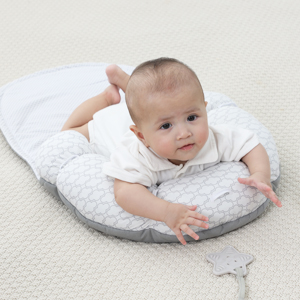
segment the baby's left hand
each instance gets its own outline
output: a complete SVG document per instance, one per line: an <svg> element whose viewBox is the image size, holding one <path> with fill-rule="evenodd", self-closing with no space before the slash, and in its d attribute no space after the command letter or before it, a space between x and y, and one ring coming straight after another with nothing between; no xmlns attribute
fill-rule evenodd
<svg viewBox="0 0 300 300"><path fill-rule="evenodd" d="M260 191L269 199L273 202L279 207L283 206L272 189L271 185L270 180L267 179L264 174L258 172L253 174L250 177L246 178L238 178L238 181L242 184L244 184L255 187Z"/></svg>

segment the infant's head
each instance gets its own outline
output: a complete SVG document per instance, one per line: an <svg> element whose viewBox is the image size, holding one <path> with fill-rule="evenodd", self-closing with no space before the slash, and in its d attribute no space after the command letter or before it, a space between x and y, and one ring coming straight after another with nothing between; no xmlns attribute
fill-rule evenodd
<svg viewBox="0 0 300 300"><path fill-rule="evenodd" d="M194 71L178 60L167 58L161 58L154 60L145 62L137 67L133 72L129 80L126 91L126 101L130 114L135 125L130 126L130 128L146 147L150 147L154 152L160 156L168 159L175 164L183 164L188 160L194 158L204 145L208 137L208 126L206 110L206 104L201 85Z"/></svg>

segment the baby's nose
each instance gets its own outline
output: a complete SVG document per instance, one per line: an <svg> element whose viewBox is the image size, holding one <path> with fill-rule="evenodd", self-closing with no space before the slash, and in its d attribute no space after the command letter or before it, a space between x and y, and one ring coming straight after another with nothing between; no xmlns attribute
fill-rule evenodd
<svg viewBox="0 0 300 300"><path fill-rule="evenodd" d="M187 127L181 127L178 131L177 140L183 139L187 138L191 136L191 132L189 131Z"/></svg>

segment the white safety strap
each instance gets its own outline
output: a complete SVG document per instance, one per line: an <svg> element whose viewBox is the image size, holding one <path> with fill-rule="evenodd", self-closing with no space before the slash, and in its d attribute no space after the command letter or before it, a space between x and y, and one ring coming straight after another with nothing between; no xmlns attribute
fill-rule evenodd
<svg viewBox="0 0 300 300"><path fill-rule="evenodd" d="M214 201L220 197L225 195L229 194L231 190L227 188L228 189L224 189L214 193L213 195L212 193L210 200L213 201Z"/></svg>
<svg viewBox="0 0 300 300"><path fill-rule="evenodd" d="M238 300L244 300L245 298L245 281L243 276L243 272L242 268L236 268L235 270L237 274L237 278L239 286L239 293L238 298L239 296Z"/></svg>

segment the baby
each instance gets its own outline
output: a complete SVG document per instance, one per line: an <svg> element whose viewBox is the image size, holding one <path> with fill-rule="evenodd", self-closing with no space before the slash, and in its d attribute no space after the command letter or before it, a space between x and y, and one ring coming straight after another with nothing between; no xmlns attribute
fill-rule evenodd
<svg viewBox="0 0 300 300"><path fill-rule="evenodd" d="M255 187L280 208L281 204L271 187L269 159L265 149L259 142L256 135L250 131L226 126L209 126L207 116L205 99L201 85L195 72L177 59L161 58L140 64L130 76L115 65L107 66L106 73L111 84L104 92L82 103L71 115L61 130L76 130L85 136L94 148L95 152L110 155L110 161L103 166L103 173L114 178L114 188L115 200L123 209L132 214L163 222L174 232L181 243L186 244L182 231L196 240L200 238L188 225L193 225L207 229L208 218L197 212L197 205L190 206L172 203L155 196L146 188L167 180L196 173L222 161L243 161L248 167L251 175L247 178L237 178L240 183ZM119 87L125 92L126 104L120 103Z"/></svg>

